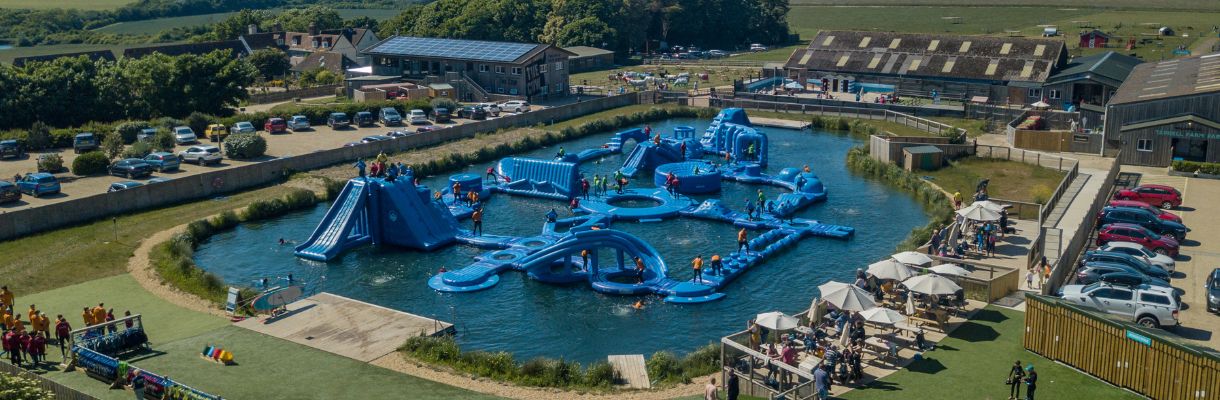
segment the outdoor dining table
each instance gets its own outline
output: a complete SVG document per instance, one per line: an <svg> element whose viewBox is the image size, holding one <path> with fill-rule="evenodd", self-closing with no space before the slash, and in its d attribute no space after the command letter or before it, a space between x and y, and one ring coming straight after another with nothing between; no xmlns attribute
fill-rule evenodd
<svg viewBox="0 0 1220 400"><path fill-rule="evenodd" d="M813 334L813 330L810 327L806 326L799 326L793 329L795 331L802 334L809 335Z"/></svg>
<svg viewBox="0 0 1220 400"><path fill-rule="evenodd" d="M901 332L905 336L906 333L917 334L921 329L920 327L910 324L906 322L899 322L892 325L895 330Z"/></svg>
<svg viewBox="0 0 1220 400"><path fill-rule="evenodd" d="M877 350L882 353L888 353L890 347L881 338L873 336L865 339L864 343L869 346Z"/></svg>
<svg viewBox="0 0 1220 400"><path fill-rule="evenodd" d="M808 371L812 373L817 366L822 363L822 359L813 355L805 355L798 365L798 368L803 371Z"/></svg>

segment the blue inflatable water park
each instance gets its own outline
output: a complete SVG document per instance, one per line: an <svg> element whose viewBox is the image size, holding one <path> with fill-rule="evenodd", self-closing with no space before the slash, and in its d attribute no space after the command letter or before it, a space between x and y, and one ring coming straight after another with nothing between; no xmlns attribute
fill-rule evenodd
<svg viewBox="0 0 1220 400"><path fill-rule="evenodd" d="M809 167L786 167L773 174L766 174L769 144L765 133L752 125L743 109L723 109L699 137L691 126L677 126L668 136L641 127L618 132L603 146L558 155L553 159L510 157L499 160L487 176L460 174L449 177L449 186L436 191L417 183L409 169L396 176L354 178L349 180L309 238L294 249L298 257L320 261L329 261L356 247L371 245L430 251L457 244L486 250L464 267L439 272L427 281L430 287L441 292L472 292L494 287L506 271L518 271L539 282L568 285L585 283L596 292L618 295L659 295L667 302L685 304L709 302L726 297L720 290L746 271L807 237L847 240L855 234L854 228L793 217L793 213L827 199L827 189ZM720 222L750 231L746 251L726 245L721 274L703 273L700 281L671 279L666 261L652 245L634 235L612 227L617 221L656 222L676 218L694 218ZM564 218L549 214L538 235L522 237L475 233L460 221L471 218L482 202L498 194L556 202L557 208L570 209L575 216ZM729 208L718 199L694 200L689 195L716 194L724 181L779 187L787 191L758 205L755 215ZM581 165L609 154L621 153L630 141L636 142L604 194L585 195L583 188L593 181L582 173ZM637 179L632 187L619 190L616 182ZM479 194L477 203L464 201L471 192ZM638 187L651 179L654 187Z"/></svg>

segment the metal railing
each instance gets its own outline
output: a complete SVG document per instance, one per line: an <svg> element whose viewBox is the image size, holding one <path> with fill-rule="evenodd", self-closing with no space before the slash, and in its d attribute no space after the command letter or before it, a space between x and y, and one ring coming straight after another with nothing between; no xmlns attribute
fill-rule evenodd
<svg viewBox="0 0 1220 400"><path fill-rule="evenodd" d="M735 374L743 384L740 392L745 395L772 399L780 398L798 400L811 400L817 397L812 373L776 360L749 347L748 342L749 332L743 331L732 334L721 339L722 382L727 381L729 374ZM781 383L773 387L766 379L769 373L761 377L758 375L773 369L776 376L787 376L789 383L785 384ZM801 315L802 323L807 324L806 313Z"/></svg>
<svg viewBox="0 0 1220 400"><path fill-rule="evenodd" d="M1120 163L1115 162L1107 173L1098 196L1094 199L1085 215L1083 222L1059 254L1047 255L1048 259L1052 256L1057 257L1051 266L1051 274L1042 288L1041 294L1050 295L1058 292L1059 288L1067 282L1069 276L1074 272L1077 261L1089 245L1090 239L1095 232L1097 220L1093 216L1108 203L1115 188L1118 174L1121 168Z"/></svg>

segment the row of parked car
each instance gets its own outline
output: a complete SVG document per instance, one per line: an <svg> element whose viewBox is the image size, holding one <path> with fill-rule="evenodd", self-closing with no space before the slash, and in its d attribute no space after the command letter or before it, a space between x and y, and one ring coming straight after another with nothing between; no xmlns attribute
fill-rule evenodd
<svg viewBox="0 0 1220 400"><path fill-rule="evenodd" d="M1111 202L1098 213L1097 249L1084 253L1074 275L1075 284L1062 287L1060 296L1068 301L1119 316L1147 327L1177 327L1180 323L1178 316L1182 306L1181 295L1183 291L1171 285L1181 244L1190 229L1183 225L1181 217L1168 211L1183 204L1181 192L1166 185L1145 185L1118 191ZM1217 308L1215 296L1208 295L1208 310ZM1214 285L1208 283L1208 291Z"/></svg>

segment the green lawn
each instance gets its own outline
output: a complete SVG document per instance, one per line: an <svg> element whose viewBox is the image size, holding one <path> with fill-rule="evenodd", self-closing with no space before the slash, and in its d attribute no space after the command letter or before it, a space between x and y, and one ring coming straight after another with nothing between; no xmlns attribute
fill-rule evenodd
<svg viewBox="0 0 1220 400"><path fill-rule="evenodd" d="M560 122L544 127L546 131L559 132L565 128L578 126L594 120L605 118L610 118L620 115L628 115L633 113L646 111L652 108L675 108L679 106L672 104L641 104L626 106L591 114L576 118Z"/></svg>
<svg viewBox="0 0 1220 400"><path fill-rule="evenodd" d="M1039 398L1052 399L1137 399L1141 397L1026 351L1021 345L1024 313L995 307L987 307L957 329L934 350L923 354L925 359L911 363L907 368L879 380L868 387L848 392L841 398L851 400L894 399L933 399L946 398L969 399L1007 399L1008 387L1003 382L1013 361L1020 360L1024 365L1032 363L1039 376L1037 393Z"/></svg>
<svg viewBox="0 0 1220 400"><path fill-rule="evenodd" d="M931 181L950 193L959 192L968 200L979 182L984 178L991 179L988 187L990 197L1033 203L1043 203L1049 198L1064 176L1064 172L1014 161L968 157L955 162L951 165L936 171L922 171L917 174L932 177Z"/></svg>
<svg viewBox="0 0 1220 400"><path fill-rule="evenodd" d="M59 44L55 45L47 45L27 47L15 47L8 49L0 50L0 62L11 63L16 57L22 57L55 54L82 52L104 50L110 50L115 53L116 57L121 56L124 50L128 48L137 47L148 46L148 44Z"/></svg>
<svg viewBox="0 0 1220 400"><path fill-rule="evenodd" d="M727 59L730 61L754 61L777 62L786 62L796 49L803 48L808 46L808 42L805 41L799 44L785 47L775 48L767 51L757 52L751 52L733 56Z"/></svg>
<svg viewBox="0 0 1220 400"><path fill-rule="evenodd" d="M212 24L228 18L234 12L217 13L175 17L170 17L147 20L118 23L95 29L99 32L119 34L154 34L170 28ZM364 16L380 20L388 19L399 14L402 10L390 9L336 9L341 17L347 19ZM273 9L269 11L276 12L281 11L281 9ZM2 2L16 0L0 0Z"/></svg>
<svg viewBox="0 0 1220 400"><path fill-rule="evenodd" d="M959 128L966 129L969 137L976 137L981 135L987 133L981 129L984 121L975 119L958 118L948 117L927 117L928 119L953 126Z"/></svg>
<svg viewBox="0 0 1220 400"><path fill-rule="evenodd" d="M726 86L731 86L734 80L739 80L751 77L756 77L760 74L758 68L706 66L696 65L642 65L609 70L593 71L570 75L569 80L569 85L583 85L602 86L611 85L612 89L624 84L620 81L609 82L608 76L619 71L651 72L656 73L665 72L676 75L684 72L692 74L691 85L687 89L694 89L695 74L706 73L710 76L706 81L698 81L699 88Z"/></svg>
<svg viewBox="0 0 1220 400"><path fill-rule="evenodd" d="M107 219L25 237L0 243L0 257L9 261L0 266L0 276L5 276L4 283L17 294L19 301L25 295L125 273L128 260L132 256L138 241L160 231L224 211L242 207L257 199L281 196L285 191L285 186L272 186L266 188L133 214L118 216L116 220ZM87 303L97 303L92 299Z"/></svg>

